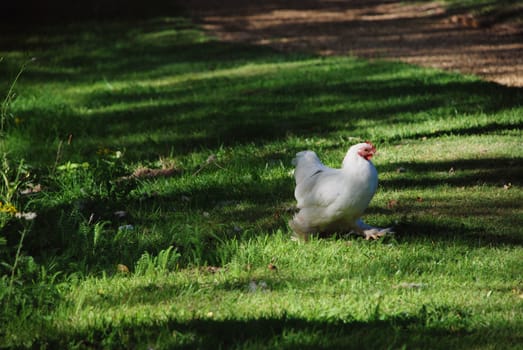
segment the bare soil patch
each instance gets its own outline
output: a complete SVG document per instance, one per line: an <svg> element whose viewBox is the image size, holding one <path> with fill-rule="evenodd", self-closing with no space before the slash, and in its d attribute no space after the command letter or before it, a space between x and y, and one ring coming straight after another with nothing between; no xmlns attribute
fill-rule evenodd
<svg viewBox="0 0 523 350"><path fill-rule="evenodd" d="M268 0L260 2L241 0L190 0L185 3L191 14L197 18L206 30L222 40L270 46L283 51L303 51L326 55L351 55L360 57L398 60L414 64L477 75L487 80L510 86L523 87L523 29L520 23L493 22L477 18L467 13L452 13L439 2L421 3L416 2L377 0Z"/></svg>

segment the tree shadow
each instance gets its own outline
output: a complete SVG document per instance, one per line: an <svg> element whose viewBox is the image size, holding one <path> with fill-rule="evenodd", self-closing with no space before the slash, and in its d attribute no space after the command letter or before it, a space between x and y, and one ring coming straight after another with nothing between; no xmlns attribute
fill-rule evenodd
<svg viewBox="0 0 523 350"><path fill-rule="evenodd" d="M365 348L381 349L400 348L431 348L444 349L448 348L495 347L499 345L496 335L503 334L503 344L517 345L521 340L521 336L515 333L508 336L502 327L491 326L473 331L462 329L451 330L425 327L426 319L432 316L421 313L415 316L404 316L400 315L382 320L364 322L360 321L351 321L345 322L336 320L314 321L285 315L275 318L267 317L243 320L223 320L199 319L186 322L178 322L174 320L158 321L151 325L144 325L137 327L132 325L108 326L103 329L89 329L90 335L86 340L85 335L66 332L51 333L47 344L62 345L72 341L78 341L84 346L91 348L98 348L108 339L125 347L139 347L156 343L165 347L210 349L247 347L293 349L298 347L303 349L336 348L358 349Z"/></svg>
<svg viewBox="0 0 523 350"><path fill-rule="evenodd" d="M403 178L384 179L380 180L381 185L387 188L398 189L412 187L428 188L444 184L458 187L474 185L492 185L501 188L509 183L517 185L522 184L523 172L523 158L480 158L478 159L468 159L449 161L419 162L401 162L389 164L383 164L379 166L381 172L388 172L393 173L398 171L398 169L402 169ZM435 172L440 174L440 176L435 177L431 172Z"/></svg>
<svg viewBox="0 0 523 350"><path fill-rule="evenodd" d="M83 98L82 109L89 109L89 113L79 113L66 107L58 119L55 110L35 108L20 110L20 115L27 118L25 130L32 134L35 144L26 151L30 160L40 159L50 134L62 139L72 134L86 152L82 156L93 159L95 150L101 146L126 150L130 161L152 158L172 152L180 155L189 153L198 148L210 148L284 140L289 135L309 136L339 133L343 130L348 133L359 132L363 138L368 131L358 130L360 121L368 121L373 128L385 125L398 126L446 117L450 108L455 114L494 113L520 106L521 91L483 82L440 82L436 80L422 83L415 77L390 80L365 81L389 69L409 71L407 66L378 63L363 64L360 68L349 65L336 73L326 73L324 78L318 75L306 83L294 82L296 70L278 68L277 62L269 52L265 62L276 62L273 72L282 70L282 77L260 74L258 80L241 76L199 77L200 71L196 71L185 81L159 87L147 87L132 89L108 89L93 92ZM382 137L373 141L394 142L404 139L424 137L435 137L448 134L473 135L521 128L521 122L493 120L485 125L463 126L428 132L410 131ZM238 68L249 58L249 54L229 59L228 67ZM350 81L325 84L325 80L338 74L350 76ZM290 64L303 62L290 60ZM311 73L318 74L312 67ZM390 101L382 104L378 101Z"/></svg>
<svg viewBox="0 0 523 350"><path fill-rule="evenodd" d="M49 35L34 38L26 33L8 35L0 41L9 50L29 50L41 54L34 66L28 66L19 84L23 85L70 82L79 86L96 81L103 84L85 94L76 94L77 106L60 102L59 117L56 109L31 104L17 111L27 121L25 127L35 140L35 160L42 151L38 146L51 138L65 139L70 134L91 144L103 144L128 150L134 161L171 150L185 154L197 147L213 148L217 146L284 139L289 134L305 136L327 134L344 129L349 133L355 132L359 121L368 120L389 125L417 122L447 115L450 109L456 114L493 113L521 106L522 90L478 81L454 81L444 74L415 72L411 66L382 62L356 61L326 69L316 57L302 55L284 56L267 47L226 43L199 39L201 35L182 18L168 20L147 20L132 28L132 22L115 22L90 25L81 24L64 33L63 27L47 27L41 31ZM521 127L521 123L512 124L493 120L489 126L475 126L435 131L432 136L451 133L467 135ZM16 65L6 59L0 70L8 76L17 71ZM415 134L383 138L384 142L420 136ZM379 77L395 72L402 77L392 79ZM252 71L245 74L235 73L250 67ZM133 85L121 88L120 82ZM57 51L69 53L56 56Z"/></svg>

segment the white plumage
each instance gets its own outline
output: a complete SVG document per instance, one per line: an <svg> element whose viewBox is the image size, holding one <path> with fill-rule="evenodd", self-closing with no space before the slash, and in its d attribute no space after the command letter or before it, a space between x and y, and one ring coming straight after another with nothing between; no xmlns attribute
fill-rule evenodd
<svg viewBox="0 0 523 350"><path fill-rule="evenodd" d="M367 239L375 239L390 231L390 229L381 229L364 224L360 219L375 193L378 183L378 173L370 160L376 151L375 147L369 142L353 145L348 151L343 161L341 169L335 169L325 166L313 151L298 152L293 162L296 168L294 174L296 182L295 195L299 211L289 223L291 227L298 237L306 240L313 233L343 233L353 231L362 235Z"/></svg>

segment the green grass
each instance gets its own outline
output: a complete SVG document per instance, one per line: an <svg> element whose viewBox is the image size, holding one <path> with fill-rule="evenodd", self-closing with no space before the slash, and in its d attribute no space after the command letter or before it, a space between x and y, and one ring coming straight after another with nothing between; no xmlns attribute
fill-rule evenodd
<svg viewBox="0 0 523 350"><path fill-rule="evenodd" d="M209 39L185 18L165 18L138 22L112 21L19 31L9 26L0 40L0 90L5 97L21 66L34 56L15 85L16 98L10 100L0 150L12 166L2 171L13 178L17 168L24 188L28 182L41 185L41 192L12 199L19 211L38 213L31 223L2 214L0 249L1 270L0 299L2 310L1 346L11 347L76 348L293 348L297 347L390 348L518 348L523 341L523 231L522 91L459 75L392 62L282 54L266 48L222 43ZM313 240L306 244L292 242L287 224L294 204L291 159L298 150L314 149L328 166L338 166L351 143L370 138L379 148L374 162L380 174L380 187L365 217L373 225L396 226L396 235L373 243L345 236ZM134 178L128 176L140 167L173 169L172 177ZM23 233L22 250L16 254Z"/></svg>

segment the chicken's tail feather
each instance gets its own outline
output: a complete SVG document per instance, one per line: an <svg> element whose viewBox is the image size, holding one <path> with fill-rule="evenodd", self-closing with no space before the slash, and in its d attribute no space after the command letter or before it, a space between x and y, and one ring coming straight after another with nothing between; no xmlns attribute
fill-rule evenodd
<svg viewBox="0 0 523 350"><path fill-rule="evenodd" d="M296 167L294 172L294 176L296 180L296 184L303 182L303 180L321 171L325 170L325 167L318 157L315 152L311 151L304 151L297 153L295 158L293 159L292 164Z"/></svg>

